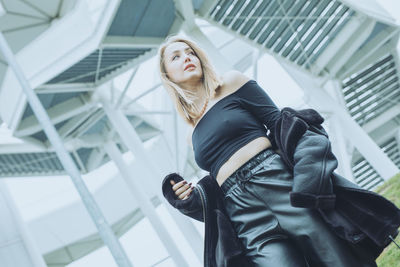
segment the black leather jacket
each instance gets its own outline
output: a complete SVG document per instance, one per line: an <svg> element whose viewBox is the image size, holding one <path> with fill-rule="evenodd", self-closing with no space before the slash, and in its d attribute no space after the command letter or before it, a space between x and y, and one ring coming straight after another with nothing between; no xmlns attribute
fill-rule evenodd
<svg viewBox="0 0 400 267"><path fill-rule="evenodd" d="M323 118L314 110L310 109L298 111L285 107L281 112L281 117L276 123L274 138L272 142L275 148L279 149L282 158L293 172L294 182L290 198L292 206L312 208L317 209L325 221L335 232L340 237L352 243L368 249L377 257L390 242L390 236L394 238L397 234L397 230L400 224L400 210L392 203L376 193L364 190L334 172L338 162L331 151L329 139L321 125ZM184 214L201 221L205 221L205 233L204 262L205 266L245 266L242 247L225 212L222 202L223 195L215 179L208 175L200 180L190 197L184 201L176 198L168 180L179 181L183 178L174 172L163 179L163 193L168 202Z"/></svg>
<svg viewBox="0 0 400 267"><path fill-rule="evenodd" d="M281 154L283 160L293 171L294 183L290 197L291 205L297 207L316 208L324 219L340 237L354 244L369 247L371 252L377 257L386 246L391 242L391 238L397 236L400 223L400 210L391 202L374 192L362 189L334 172L337 166L337 161L331 150L331 146L327 134L321 125L324 120L317 111L310 109L296 111L290 108L284 108L281 112L281 118L276 122L275 143Z"/></svg>

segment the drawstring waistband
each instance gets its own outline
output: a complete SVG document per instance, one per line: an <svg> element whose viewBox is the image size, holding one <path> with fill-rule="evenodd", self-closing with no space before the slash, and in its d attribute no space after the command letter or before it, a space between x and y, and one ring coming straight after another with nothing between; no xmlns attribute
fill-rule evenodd
<svg viewBox="0 0 400 267"><path fill-rule="evenodd" d="M267 148L254 156L239 168L225 180L221 186L223 193L226 194L231 189L233 185L237 184L243 189L246 183L252 176L261 166L260 165L264 160L275 153L271 148ZM258 169L257 166L260 166Z"/></svg>

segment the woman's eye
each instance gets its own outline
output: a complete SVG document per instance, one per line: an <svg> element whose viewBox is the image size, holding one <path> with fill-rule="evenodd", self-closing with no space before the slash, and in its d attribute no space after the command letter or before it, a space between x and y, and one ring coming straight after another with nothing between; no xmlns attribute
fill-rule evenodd
<svg viewBox="0 0 400 267"><path fill-rule="evenodd" d="M178 58L178 55L174 55L176 56L173 56L172 60L176 60L174 59Z"/></svg>
<svg viewBox="0 0 400 267"><path fill-rule="evenodd" d="M189 54L194 55L196 54L192 51L190 51Z"/></svg>

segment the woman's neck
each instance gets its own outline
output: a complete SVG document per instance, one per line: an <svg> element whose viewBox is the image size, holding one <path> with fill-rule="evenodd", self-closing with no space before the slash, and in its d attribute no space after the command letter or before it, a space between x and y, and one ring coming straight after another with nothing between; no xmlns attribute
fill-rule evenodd
<svg viewBox="0 0 400 267"><path fill-rule="evenodd" d="M202 108L205 102L206 98L206 94L204 86L202 82L203 81L189 81L184 84L179 85L186 90L192 92L196 95L196 98L194 99L194 103L197 108L200 109Z"/></svg>

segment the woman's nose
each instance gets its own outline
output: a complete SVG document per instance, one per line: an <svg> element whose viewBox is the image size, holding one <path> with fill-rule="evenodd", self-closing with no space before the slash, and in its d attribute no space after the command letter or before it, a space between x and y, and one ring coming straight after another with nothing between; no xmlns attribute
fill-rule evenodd
<svg viewBox="0 0 400 267"><path fill-rule="evenodd" d="M191 60L190 59L190 58L187 54L184 61L185 63Z"/></svg>

